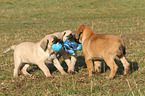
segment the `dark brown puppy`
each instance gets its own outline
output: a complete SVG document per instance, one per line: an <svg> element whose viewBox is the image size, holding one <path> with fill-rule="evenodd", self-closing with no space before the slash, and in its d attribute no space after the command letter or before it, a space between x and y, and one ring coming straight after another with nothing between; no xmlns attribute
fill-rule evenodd
<svg viewBox="0 0 145 96"><path fill-rule="evenodd" d="M109 74L109 79L113 79L117 71L118 67L115 62L114 60L116 56L120 59L123 64L124 68L124 75L127 75L129 72L129 64L125 58L125 47L123 41L119 38L113 35L98 34L98 33L93 32L91 28L85 25L79 25L76 31L76 39L78 39L80 43L82 43L83 50L85 57L85 62L86 62L89 73L89 77L92 76L93 66L92 60L94 59L97 60L104 59L108 66L110 67L111 71L110 76ZM99 73L100 71L101 63L100 61L96 61L95 63L94 61L95 67L95 71L97 68Z"/></svg>

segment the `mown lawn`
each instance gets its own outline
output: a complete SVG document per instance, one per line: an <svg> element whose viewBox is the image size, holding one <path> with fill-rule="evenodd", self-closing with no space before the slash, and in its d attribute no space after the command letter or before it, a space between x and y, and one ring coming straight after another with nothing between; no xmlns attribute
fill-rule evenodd
<svg viewBox="0 0 145 96"><path fill-rule="evenodd" d="M109 96L145 96L145 5L144 7L145 1L143 0L81 0L18 0L1 0L0 3L0 61L0 95L3 96L16 95L14 96L23 95L38 95L47 96L51 95L68 96ZM110 70L105 64L105 62L102 62L102 66L103 66L101 74L94 74L94 76L88 79L88 71L84 60L84 56L82 51L78 52L78 56L76 64L76 69L79 73L66 75L61 75L59 71L55 69L53 65L49 65L49 69L51 70L52 74L55 78L53 79L47 79L41 70L36 66L32 66L27 70L33 75L32 77L26 76L20 73L18 78L13 78L14 61L13 58L13 51L8 52L6 55L2 53L9 47L14 44L18 44L22 42L36 42L41 40L45 35L66 30L71 30L75 32L77 27L83 24L90 26L95 32L105 34L110 34L115 35L123 39L127 48L127 52L126 57L130 64L131 70L131 74L128 76L123 76L122 73L123 69L121 63L116 59L117 64L119 65L119 69L116 77L112 81L105 78L110 74ZM61 62L65 70L68 70L61 57L60 63Z"/></svg>

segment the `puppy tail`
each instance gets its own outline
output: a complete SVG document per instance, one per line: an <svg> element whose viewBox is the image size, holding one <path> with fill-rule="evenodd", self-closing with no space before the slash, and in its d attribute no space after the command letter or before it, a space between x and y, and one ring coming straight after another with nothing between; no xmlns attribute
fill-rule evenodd
<svg viewBox="0 0 145 96"><path fill-rule="evenodd" d="M17 45L13 45L10 47L5 51L2 53L6 53L12 49L14 50L16 46Z"/></svg>

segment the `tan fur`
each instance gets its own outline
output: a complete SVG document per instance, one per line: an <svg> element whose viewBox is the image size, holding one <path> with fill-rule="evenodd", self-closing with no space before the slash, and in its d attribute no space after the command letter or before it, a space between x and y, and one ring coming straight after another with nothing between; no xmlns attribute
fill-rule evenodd
<svg viewBox="0 0 145 96"><path fill-rule="evenodd" d="M18 75L18 71L20 67L24 64L25 64L21 71L22 71L22 73L26 75L31 75L26 71L29 66L29 64L34 64L38 65L39 68L43 71L47 78L48 77L52 77L52 75L51 75L49 70L45 64L46 63L44 63L46 59L52 59L54 62L54 64L59 71L63 74L67 74L66 73L63 69L63 68L60 64L55 55L53 52L52 48L50 47L52 47L54 38L56 38L56 36L52 35L48 35L46 36L39 42L34 43L30 42L19 43L21 44L11 46L9 49L4 52L5 53L9 51L11 49L15 50L14 51L14 77L17 77Z"/></svg>
<svg viewBox="0 0 145 96"><path fill-rule="evenodd" d="M125 75L129 73L129 64L126 60L124 56L125 54L125 47L123 41L119 38L113 35L98 34L98 33L93 32L91 28L85 25L82 25L78 27L76 31L76 39L79 39L79 42L81 42L83 47L83 51L85 56L85 61L87 65L89 73L89 76L92 76L93 66L92 68L93 64L92 61L93 59L97 60L104 59L108 66L110 67L111 71L110 75L109 76L110 79L114 78L115 75L117 71L118 67L115 62L114 60L116 56L118 56L123 64L124 68L125 68L124 73ZM96 62L95 63L95 70L99 69L98 70L98 72L100 72L99 68L96 67L101 67L99 61L98 61Z"/></svg>
<svg viewBox="0 0 145 96"><path fill-rule="evenodd" d="M74 69L77 58L77 51L75 50L74 54L71 54L67 52L63 49L62 49L58 52L63 56L65 63L66 61L66 63L68 67L68 72L71 73L69 72L74 72ZM70 35L75 35L73 34L75 33L70 30L66 30L66 31L54 33L53 35L54 35L59 39L63 40L64 41L69 39L69 35L72 34Z"/></svg>

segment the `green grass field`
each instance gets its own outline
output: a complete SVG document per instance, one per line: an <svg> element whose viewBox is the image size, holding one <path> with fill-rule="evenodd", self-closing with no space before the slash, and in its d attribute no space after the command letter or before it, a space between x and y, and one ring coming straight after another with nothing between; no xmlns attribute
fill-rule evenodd
<svg viewBox="0 0 145 96"><path fill-rule="evenodd" d="M26 96L26 95L30 96L35 95L48 96L52 95L61 96L145 96L145 5L145 0L1 0L0 3L0 61L0 96L20 96L18 95ZM123 39L127 48L127 52L126 57L130 64L131 70L131 74L128 76L123 76L121 73L123 69L121 64L117 59L116 61L119 65L119 69L115 79L111 80L106 79L106 76L109 76L110 72L110 68L106 67L104 61L102 64L104 67L101 74L96 74L92 77L88 79L88 71L84 60L84 56L82 51L78 52L78 59L76 65L76 69L79 73L66 75L61 75L59 71L55 69L53 65L48 68L52 71L52 75L56 78L52 79L47 79L41 70L36 66L32 66L27 70L33 75L32 77L26 76L20 73L18 78L13 78L14 61L13 58L13 50L3 55L3 52L9 47L14 44L18 44L22 42L36 42L41 40L45 35L66 30L70 30L75 31L78 26L83 24L90 26L96 33L109 34L115 35ZM62 58L60 61L64 67L65 70L67 70Z"/></svg>

